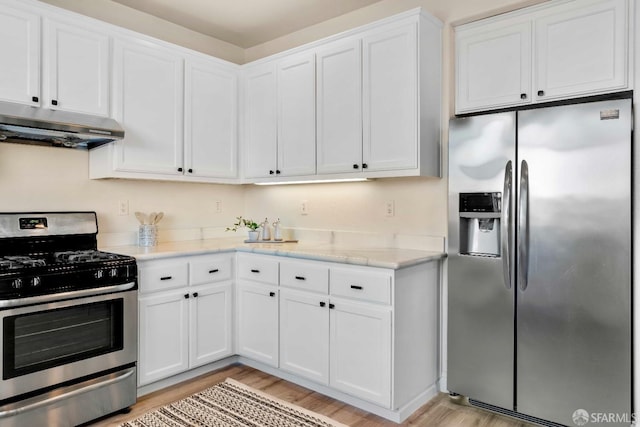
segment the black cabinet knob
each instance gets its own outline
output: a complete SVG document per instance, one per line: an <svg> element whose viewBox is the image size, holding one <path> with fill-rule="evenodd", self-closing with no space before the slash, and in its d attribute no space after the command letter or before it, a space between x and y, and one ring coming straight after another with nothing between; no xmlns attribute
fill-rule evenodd
<svg viewBox="0 0 640 427"><path fill-rule="evenodd" d="M320 302L319 305L321 307L325 307L326 305L326 303L324 302Z"/></svg>
<svg viewBox="0 0 640 427"><path fill-rule="evenodd" d="M181 168L180 166L177 170L179 171L177 172L182 172L183 170L182 166Z"/></svg>
<svg viewBox="0 0 640 427"><path fill-rule="evenodd" d="M329 308L331 309L335 309L335 305L333 304L329 304Z"/></svg>
<svg viewBox="0 0 640 427"><path fill-rule="evenodd" d="M537 93L538 96L544 96L545 94L546 93L542 90L539 90Z"/></svg>
<svg viewBox="0 0 640 427"><path fill-rule="evenodd" d="M353 169L359 169L359 165L357 164L353 164Z"/></svg>
<svg viewBox="0 0 640 427"><path fill-rule="evenodd" d="M526 93L522 93L521 95L520 93L520 99L524 100L527 99L527 95Z"/></svg>
<svg viewBox="0 0 640 427"><path fill-rule="evenodd" d="M274 173L273 169L272 171L271 169L269 172L270 175L273 175Z"/></svg>
<svg viewBox="0 0 640 427"><path fill-rule="evenodd" d="M198 292L194 292L196 293L193 293L193 297L196 298L198 297Z"/></svg>
<svg viewBox="0 0 640 427"><path fill-rule="evenodd" d="M32 97L32 102L39 102L39 97L35 96Z"/></svg>
<svg viewBox="0 0 640 427"><path fill-rule="evenodd" d="M274 292L270 292L269 295L271 297L275 297L276 293Z"/></svg>
<svg viewBox="0 0 640 427"><path fill-rule="evenodd" d="M193 173L193 169L189 168L191 169L188 169L188 173Z"/></svg>
<svg viewBox="0 0 640 427"><path fill-rule="evenodd" d="M280 170L276 170L276 174L280 174L282 172Z"/></svg>
<svg viewBox="0 0 640 427"><path fill-rule="evenodd" d="M58 104L58 101L54 99L54 100L51 101L51 104L55 106L59 105Z"/></svg>
<svg viewBox="0 0 640 427"><path fill-rule="evenodd" d="M363 163L362 166L363 169L367 169L368 167L369 166L365 163Z"/></svg>
<svg viewBox="0 0 640 427"><path fill-rule="evenodd" d="M184 298L187 299L189 299L190 295L189 297L189 294L184 294Z"/></svg>

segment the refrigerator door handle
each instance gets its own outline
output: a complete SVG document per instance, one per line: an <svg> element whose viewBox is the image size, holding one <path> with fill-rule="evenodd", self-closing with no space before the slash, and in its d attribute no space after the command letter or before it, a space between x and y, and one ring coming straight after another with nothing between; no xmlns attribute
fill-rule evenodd
<svg viewBox="0 0 640 427"><path fill-rule="evenodd" d="M509 160L505 167L505 172L503 193L502 206L501 233L501 251L503 263L503 275L506 288L511 290L512 284L511 251L512 239L512 226L511 203L512 179L512 161Z"/></svg>
<svg viewBox="0 0 640 427"><path fill-rule="evenodd" d="M524 159L521 164L521 168L519 201L518 236L519 240L518 247L518 262L519 284L521 290L525 291L528 285L529 255L529 175L527 162Z"/></svg>

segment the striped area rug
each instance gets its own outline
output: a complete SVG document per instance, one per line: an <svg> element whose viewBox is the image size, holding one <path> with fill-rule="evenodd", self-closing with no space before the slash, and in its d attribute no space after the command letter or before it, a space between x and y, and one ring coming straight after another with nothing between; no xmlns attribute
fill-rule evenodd
<svg viewBox="0 0 640 427"><path fill-rule="evenodd" d="M191 396L147 413L131 421L123 423L120 427L181 427L185 426L228 427L269 427L273 426L284 427L292 426L307 427L348 427L329 418L273 397L229 378L226 380Z"/></svg>

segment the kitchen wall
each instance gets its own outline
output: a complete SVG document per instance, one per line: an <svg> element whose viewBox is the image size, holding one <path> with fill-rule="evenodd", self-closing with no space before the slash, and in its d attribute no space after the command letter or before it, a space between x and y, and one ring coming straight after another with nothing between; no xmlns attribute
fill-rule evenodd
<svg viewBox="0 0 640 427"><path fill-rule="evenodd" d="M357 183L295 185L275 187L237 186L116 180L88 180L88 157L87 152L5 144L0 144L0 189L5 210L89 209L98 211L101 231L127 239L137 229L133 211L164 210L167 215L160 227L165 239L177 237L182 230L182 238L199 237L200 228L228 226L239 213L257 219L280 217L284 226L305 228L446 236L447 179L414 178L391 179ZM45 2L238 63L250 61L410 9L422 6L444 22L444 116L442 141L446 141L447 120L453 109L453 91L452 24L540 2L529 0L484 0L480 1L456 0L384 0L373 5L246 50L195 32L107 0L78 1L74 0L43 0ZM129 200L129 216L118 216L118 200ZM395 217L384 216L384 204L387 200L395 203ZM299 214L301 201L308 203L308 215ZM215 214L215 200L222 200L222 213ZM443 152L443 162L446 166L446 143Z"/></svg>

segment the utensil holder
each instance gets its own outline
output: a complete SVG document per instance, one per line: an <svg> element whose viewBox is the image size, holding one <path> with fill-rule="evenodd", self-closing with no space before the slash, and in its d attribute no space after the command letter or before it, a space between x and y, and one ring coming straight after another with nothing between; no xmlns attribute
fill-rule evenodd
<svg viewBox="0 0 640 427"><path fill-rule="evenodd" d="M138 238L138 246L144 247L157 246L157 225L139 225Z"/></svg>

